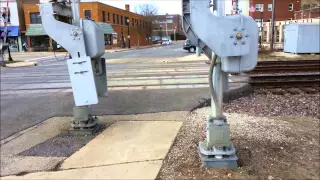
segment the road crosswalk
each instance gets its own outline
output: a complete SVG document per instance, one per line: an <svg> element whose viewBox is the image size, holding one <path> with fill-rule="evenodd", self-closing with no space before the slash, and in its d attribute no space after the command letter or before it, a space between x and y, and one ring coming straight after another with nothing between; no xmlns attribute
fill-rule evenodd
<svg viewBox="0 0 320 180"><path fill-rule="evenodd" d="M137 64L133 63L123 64L107 64L108 90L141 90L156 89L191 88L199 88L208 87L208 76L209 66L203 61L194 61L186 62L180 61L182 62L158 63L141 63ZM36 67L10 69L4 69L1 72L1 94L26 93L51 92L72 92L71 85L65 62L55 62L57 63ZM230 82L233 82L232 77L230 77Z"/></svg>

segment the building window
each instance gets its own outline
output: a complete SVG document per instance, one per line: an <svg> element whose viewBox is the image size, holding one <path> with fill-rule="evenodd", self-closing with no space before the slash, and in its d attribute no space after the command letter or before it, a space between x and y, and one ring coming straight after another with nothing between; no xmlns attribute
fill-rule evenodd
<svg viewBox="0 0 320 180"><path fill-rule="evenodd" d="M268 4L268 11L272 11L272 4Z"/></svg>
<svg viewBox="0 0 320 180"><path fill-rule="evenodd" d="M110 21L110 13L108 11L107 16L107 20Z"/></svg>
<svg viewBox="0 0 320 180"><path fill-rule="evenodd" d="M123 16L121 16L121 25L123 25Z"/></svg>
<svg viewBox="0 0 320 180"><path fill-rule="evenodd" d="M102 22L106 22L105 16L105 12L103 10L102 12Z"/></svg>
<svg viewBox="0 0 320 180"><path fill-rule="evenodd" d="M38 12L34 13L30 13L30 23L33 24L42 24L41 17L40 18L40 13Z"/></svg>
<svg viewBox="0 0 320 180"><path fill-rule="evenodd" d="M293 3L289 4L288 9L289 11L293 11L293 4L291 4Z"/></svg>
<svg viewBox="0 0 320 180"><path fill-rule="evenodd" d="M263 10L263 6L265 5L262 4L256 4L255 7L256 7L256 11L262 11Z"/></svg>
<svg viewBox="0 0 320 180"><path fill-rule="evenodd" d="M134 27L134 18L132 18L132 27Z"/></svg>
<svg viewBox="0 0 320 180"><path fill-rule="evenodd" d="M84 13L85 13L85 17L91 19L91 10L85 10Z"/></svg>
<svg viewBox="0 0 320 180"><path fill-rule="evenodd" d="M119 15L117 15L117 24L120 24L119 17Z"/></svg>
<svg viewBox="0 0 320 180"><path fill-rule="evenodd" d="M115 14L113 14L113 24L115 24Z"/></svg>

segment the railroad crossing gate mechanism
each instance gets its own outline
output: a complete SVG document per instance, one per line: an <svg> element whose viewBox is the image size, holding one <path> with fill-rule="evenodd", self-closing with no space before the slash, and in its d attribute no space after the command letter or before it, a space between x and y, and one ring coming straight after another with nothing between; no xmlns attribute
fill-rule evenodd
<svg viewBox="0 0 320 180"><path fill-rule="evenodd" d="M106 95L106 70L105 59L101 57L104 55L104 35L98 24L89 19L79 19L79 0L77 0L71 3L64 0L60 0L57 2L40 4L40 9L43 27L46 33L69 52L72 58L67 61L68 68L72 86L75 103L74 110L73 108L74 118L71 127L72 132L76 134L90 134L97 130L98 128L97 118L92 118L90 105L97 104L99 95L102 96ZM56 19L67 19L67 21L63 22ZM72 24L66 23L72 19Z"/></svg>
<svg viewBox="0 0 320 180"><path fill-rule="evenodd" d="M208 116L206 124L206 137L204 141L199 143L198 149L200 157L204 167L223 168L237 168L237 161L236 150L230 140L230 132L226 117L222 114L223 86L223 81L228 81L227 76L223 76L223 73L236 73L249 71L255 68L257 63L258 49L258 27L254 20L250 17L237 14L230 16L226 16L222 13L216 16L210 10L211 5L219 13L225 5L225 0L215 0L213 6L210 0L182 0L182 6L183 18L182 23L183 29L187 37L210 59L212 59L209 75L209 81L212 98L212 114Z"/></svg>
<svg viewBox="0 0 320 180"><path fill-rule="evenodd" d="M211 4L210 0L182 0L183 24L184 31L188 38L204 52L209 59L212 59L209 75L209 81L212 98L212 114L208 116L206 127L206 139L200 143L198 148L201 159L205 167L220 167L237 168L237 161L236 150L230 140L229 126L226 118L222 113L223 85L223 80L226 80L222 73L230 73L250 71L255 68L257 63L258 47L258 27L254 20L250 17L241 15L223 16L219 16L213 15L210 11ZM44 29L49 36L64 47L73 57L67 61L75 102L74 113L74 118L72 124L72 130L76 133L93 133L97 128L97 118L92 118L90 105L98 103L98 96L104 96L107 91L105 58L101 58L104 53L103 33L98 25L93 21L89 19L79 19L79 0L71 2L66 0L60 0L53 2L39 5ZM72 24L56 20L56 16L72 19ZM214 7L219 11L216 7L224 5L225 1L221 0L214 1Z"/></svg>

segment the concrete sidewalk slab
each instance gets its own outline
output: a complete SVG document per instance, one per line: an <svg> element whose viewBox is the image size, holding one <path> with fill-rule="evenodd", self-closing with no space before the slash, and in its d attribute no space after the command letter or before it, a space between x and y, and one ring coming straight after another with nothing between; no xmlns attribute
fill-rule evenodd
<svg viewBox="0 0 320 180"><path fill-rule="evenodd" d="M172 112L168 112L150 113L146 114L126 115L111 115L103 116L99 117L99 121L102 123L108 123L116 121L182 121L185 119L186 119L190 112L188 111L174 111Z"/></svg>
<svg viewBox="0 0 320 180"><path fill-rule="evenodd" d="M89 180L104 179L113 179L111 180L118 179L116 180L124 179L128 179L132 180L135 179L140 180L142 179L147 180L156 178L160 169L162 165L161 159L156 161L140 162L135 163L131 163L121 164L109 166L104 166L88 168L68 170L52 172L46 172L34 173L28 174L24 176L14 176L0 177L4 180L11 179L27 179L25 180L34 179L42 179L40 180L47 179L84 179Z"/></svg>
<svg viewBox="0 0 320 180"><path fill-rule="evenodd" d="M124 163L137 162L155 160L160 160L164 159L170 148L182 123L183 122L165 121L118 121L103 132L81 149L70 157L61 165L61 169L68 169L90 167Z"/></svg>
<svg viewBox="0 0 320 180"><path fill-rule="evenodd" d="M36 62L18 62L14 63L6 64L6 67L14 68L15 67L25 67L32 66L36 66L39 64Z"/></svg>

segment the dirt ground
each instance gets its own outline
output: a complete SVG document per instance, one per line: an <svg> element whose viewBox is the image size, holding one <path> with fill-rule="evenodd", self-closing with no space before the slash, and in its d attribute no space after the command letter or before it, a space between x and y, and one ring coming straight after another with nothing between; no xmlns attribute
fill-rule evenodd
<svg viewBox="0 0 320 180"><path fill-rule="evenodd" d="M227 179L266 179L270 180L275 179L320 179L319 130L319 113L320 93L317 94L279 95L274 95L254 94L248 97L244 97L226 104L224 108L231 128L231 138L238 151L238 164L239 168L237 170L223 169L207 169L202 167L197 150L198 143L203 140L204 136L202 132L206 117L211 112L209 107L198 109L191 113L184 122L158 176L158 179Z"/></svg>

